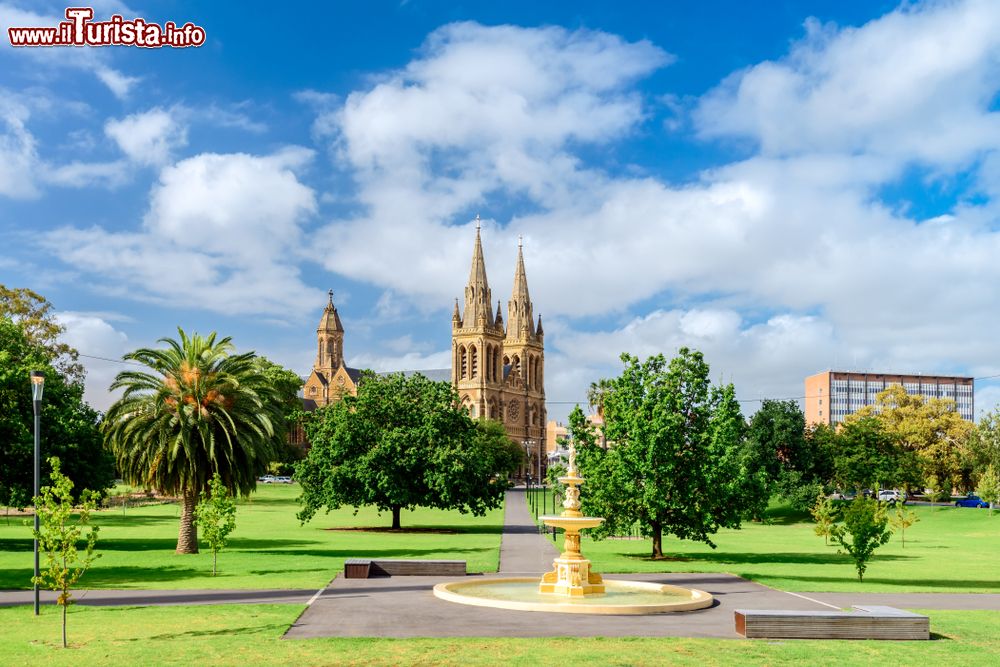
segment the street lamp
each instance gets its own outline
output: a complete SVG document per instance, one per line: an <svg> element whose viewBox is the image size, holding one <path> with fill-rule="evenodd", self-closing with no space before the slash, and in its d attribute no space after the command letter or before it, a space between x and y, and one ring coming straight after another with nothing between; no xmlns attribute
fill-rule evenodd
<svg viewBox="0 0 1000 667"><path fill-rule="evenodd" d="M34 494L32 498L36 499L39 495L40 475L40 415L44 386L45 377L43 371L30 371L30 377L32 388L32 392L34 415ZM34 528L35 532L34 545L34 612L36 616L40 614L39 593L39 585L36 579L40 576L39 559L39 544L37 535L40 526L37 500L33 500L34 510Z"/></svg>

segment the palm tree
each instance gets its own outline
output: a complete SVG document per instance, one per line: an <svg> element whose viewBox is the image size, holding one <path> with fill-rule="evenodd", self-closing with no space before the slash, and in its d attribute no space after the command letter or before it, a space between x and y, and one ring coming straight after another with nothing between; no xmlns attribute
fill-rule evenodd
<svg viewBox="0 0 1000 667"><path fill-rule="evenodd" d="M157 342L167 344L165 349L139 349L122 357L147 366L151 372L129 370L118 374L110 389L125 389L122 398L109 408L102 425L108 448L113 452L124 481L183 498L177 553L198 553L197 534L193 514L200 492L207 490L214 473L218 472L229 492L246 495L255 488L257 476L263 473L276 452L273 437L281 412L276 393L254 364L254 353L233 354L230 337L216 341L216 334L188 336L179 328L180 341L164 337Z"/></svg>

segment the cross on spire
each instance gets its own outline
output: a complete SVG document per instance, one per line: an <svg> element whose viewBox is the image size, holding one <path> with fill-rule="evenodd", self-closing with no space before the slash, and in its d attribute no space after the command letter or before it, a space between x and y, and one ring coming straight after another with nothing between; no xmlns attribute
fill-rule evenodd
<svg viewBox="0 0 1000 667"><path fill-rule="evenodd" d="M477 232L479 231L481 226L481 222L479 213L477 213L475 220L476 224Z"/></svg>
<svg viewBox="0 0 1000 667"><path fill-rule="evenodd" d="M329 299L328 302L330 307L334 306L333 305L333 295L334 293L332 289L328 289L328 295Z"/></svg>

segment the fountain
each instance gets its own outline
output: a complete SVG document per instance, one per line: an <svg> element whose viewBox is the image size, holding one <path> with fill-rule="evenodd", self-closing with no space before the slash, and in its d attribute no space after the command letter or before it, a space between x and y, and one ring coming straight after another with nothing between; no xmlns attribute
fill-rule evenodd
<svg viewBox="0 0 1000 667"><path fill-rule="evenodd" d="M601 575L591 570L591 563L580 551L580 531L596 527L604 522L603 518L584 516L580 510L580 486L584 481L577 468L575 447L570 445L568 473L558 480L566 486L563 512L556 516L546 515L541 517L546 526L562 528L564 532L564 550L553 562L553 570L544 574L541 578L497 578L466 582L461 581L438 584L434 587L434 596L456 603L516 610L598 614L647 614L694 610L711 606L714 597L704 591L654 583L622 580L604 580Z"/></svg>

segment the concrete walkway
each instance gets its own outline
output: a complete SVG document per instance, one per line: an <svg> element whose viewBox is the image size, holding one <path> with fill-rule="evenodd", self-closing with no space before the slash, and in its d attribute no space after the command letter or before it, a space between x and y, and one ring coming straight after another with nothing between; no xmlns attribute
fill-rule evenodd
<svg viewBox="0 0 1000 667"><path fill-rule="evenodd" d="M518 574L537 575L552 569L553 560L560 554L552 542L540 534L527 502L526 491L522 486L507 491L505 499L504 525L501 542L499 572L505 575L514 575Z"/></svg>

